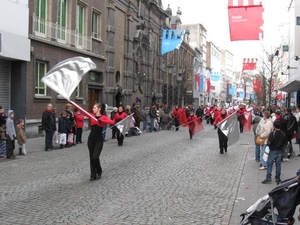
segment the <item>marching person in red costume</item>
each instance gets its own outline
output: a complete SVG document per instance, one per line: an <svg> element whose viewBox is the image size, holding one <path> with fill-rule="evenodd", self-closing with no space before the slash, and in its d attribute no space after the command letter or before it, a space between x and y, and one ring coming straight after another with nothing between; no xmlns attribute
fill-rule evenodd
<svg viewBox="0 0 300 225"><path fill-rule="evenodd" d="M218 134L219 142L220 154L223 154L225 150L225 154L227 152L228 142L228 137L222 132L220 128L218 128ZM229 114L227 114L226 109L222 108L221 113L216 119L215 117L214 124L216 130L217 128L217 124L218 124L223 121L223 120L229 116Z"/></svg>
<svg viewBox="0 0 300 225"><path fill-rule="evenodd" d="M239 109L237 110L238 122L239 120L240 133L243 133L243 127L245 122L245 118L244 114L245 114L247 110L246 111L245 105L241 104Z"/></svg>
<svg viewBox="0 0 300 225"><path fill-rule="evenodd" d="M213 114L216 107L214 106L216 105L212 106L209 108L210 114L211 115L209 119L211 125L213 125L214 121Z"/></svg>
<svg viewBox="0 0 300 225"><path fill-rule="evenodd" d="M172 117L174 118L174 124L176 129L174 130L177 131L179 130L179 124L180 126L179 121L179 117L178 119L179 115L179 108L177 104L175 107L175 108L172 113Z"/></svg>
<svg viewBox="0 0 300 225"><path fill-rule="evenodd" d="M196 124L194 123L199 122L201 122L200 118L199 118L195 116L193 111L190 111L189 116L187 118L187 124L189 128L189 135L191 140L193 136L195 131L194 131Z"/></svg>
<svg viewBox="0 0 300 225"><path fill-rule="evenodd" d="M207 105L205 109L204 110L205 117L206 123L207 124L209 124L209 120L211 116L210 109L209 105L208 107Z"/></svg>
<svg viewBox="0 0 300 225"><path fill-rule="evenodd" d="M101 105L98 103L93 106L93 114L90 114L84 111L80 111L82 113L90 118L90 124L91 128L87 144L89 150L90 164L91 174L90 181L97 180L95 179L100 180L102 174L102 170L99 157L103 148L103 141L104 141L102 137L103 127L107 124L113 125L114 121L110 119L106 116L101 114ZM91 118L94 117L98 120L97 121ZM81 110L80 107L79 110Z"/></svg>
<svg viewBox="0 0 300 225"><path fill-rule="evenodd" d="M115 115L114 119L115 123L117 123L122 120L124 119L128 116L126 112L123 111L123 107L121 105L118 109L118 111ZM124 136L118 129L117 131L117 135L118 145L121 146L123 145Z"/></svg>

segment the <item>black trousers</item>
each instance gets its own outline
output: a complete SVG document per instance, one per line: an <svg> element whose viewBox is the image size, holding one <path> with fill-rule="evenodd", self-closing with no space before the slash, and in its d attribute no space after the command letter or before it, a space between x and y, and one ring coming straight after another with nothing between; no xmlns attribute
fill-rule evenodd
<svg viewBox="0 0 300 225"><path fill-rule="evenodd" d="M192 130L189 130L189 135L191 140L193 136Z"/></svg>
<svg viewBox="0 0 300 225"><path fill-rule="evenodd" d="M174 130L178 131L179 129L179 124L180 126L179 121L179 120L175 118L174 121L174 122L176 129Z"/></svg>
<svg viewBox="0 0 300 225"><path fill-rule="evenodd" d="M14 156L15 142L15 140L10 139L10 138L7 134L6 145L7 143L6 153L6 157L9 157Z"/></svg>
<svg viewBox="0 0 300 225"><path fill-rule="evenodd" d="M84 129L80 128L77 128L76 141L76 143L81 143L82 141L82 130Z"/></svg>
<svg viewBox="0 0 300 225"><path fill-rule="evenodd" d="M218 131L219 145L220 152L223 152L225 149L225 152L227 152L228 142L228 138L218 127Z"/></svg>
<svg viewBox="0 0 300 225"><path fill-rule="evenodd" d="M206 123L207 124L209 124L209 120L211 117L206 115L205 117Z"/></svg>
<svg viewBox="0 0 300 225"><path fill-rule="evenodd" d="M96 175L100 176L102 173L102 169L100 163L100 159L99 159L101 152L103 148L103 141L104 140L100 139L95 140L90 138L89 137L87 146L88 145L90 161L91 177L92 178L96 178Z"/></svg>
<svg viewBox="0 0 300 225"><path fill-rule="evenodd" d="M240 132L241 133L243 133L243 125L240 118L238 117L239 124Z"/></svg>
<svg viewBox="0 0 300 225"><path fill-rule="evenodd" d="M116 137L117 131L118 129L115 127L113 127L112 130L112 138L115 138Z"/></svg>
<svg viewBox="0 0 300 225"><path fill-rule="evenodd" d="M117 137L118 145L121 146L123 145L124 136L118 129L117 133Z"/></svg>

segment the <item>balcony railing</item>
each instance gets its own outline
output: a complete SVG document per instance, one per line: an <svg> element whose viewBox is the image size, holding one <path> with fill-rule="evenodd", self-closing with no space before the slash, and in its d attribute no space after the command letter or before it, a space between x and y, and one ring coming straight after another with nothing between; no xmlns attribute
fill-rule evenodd
<svg viewBox="0 0 300 225"><path fill-rule="evenodd" d="M55 41L64 44L68 46L75 47L82 50L91 51L92 49L92 38L86 35L84 35L75 30L72 30L53 22L45 20L39 17L36 17L33 13L33 35L37 37L45 39L49 41Z"/></svg>

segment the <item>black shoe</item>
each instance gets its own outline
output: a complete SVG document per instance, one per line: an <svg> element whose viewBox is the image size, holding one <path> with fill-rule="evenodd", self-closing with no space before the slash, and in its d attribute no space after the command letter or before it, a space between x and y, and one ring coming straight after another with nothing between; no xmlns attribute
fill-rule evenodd
<svg viewBox="0 0 300 225"><path fill-rule="evenodd" d="M266 179L260 183L265 184L270 184L271 182L271 180L270 179Z"/></svg>
<svg viewBox="0 0 300 225"><path fill-rule="evenodd" d="M102 175L101 174L97 176L97 180L100 180Z"/></svg>
<svg viewBox="0 0 300 225"><path fill-rule="evenodd" d="M92 181L96 180L96 177L92 177L91 176L90 181Z"/></svg>
<svg viewBox="0 0 300 225"><path fill-rule="evenodd" d="M224 154L224 152L222 151L220 151L220 154Z"/></svg>
<svg viewBox="0 0 300 225"><path fill-rule="evenodd" d="M276 179L276 183L277 185L281 183L282 182L281 179Z"/></svg>
<svg viewBox="0 0 300 225"><path fill-rule="evenodd" d="M227 148L224 149L225 153L227 153Z"/></svg>

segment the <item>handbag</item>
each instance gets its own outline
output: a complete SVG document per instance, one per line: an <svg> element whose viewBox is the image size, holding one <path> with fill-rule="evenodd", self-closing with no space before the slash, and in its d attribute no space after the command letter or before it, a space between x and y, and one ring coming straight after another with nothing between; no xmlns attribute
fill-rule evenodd
<svg viewBox="0 0 300 225"><path fill-rule="evenodd" d="M26 147L25 149L25 144L23 144L22 148L22 152L25 156L27 154Z"/></svg>
<svg viewBox="0 0 300 225"><path fill-rule="evenodd" d="M256 143L261 146L264 145L265 139L267 138L261 138L259 134L256 139Z"/></svg>
<svg viewBox="0 0 300 225"><path fill-rule="evenodd" d="M270 151L269 146L267 146L264 152L263 156L263 160L266 162L267 162L269 154Z"/></svg>
<svg viewBox="0 0 300 225"><path fill-rule="evenodd" d="M73 133L69 133L68 135L67 142L69 144L73 144L74 140L74 134Z"/></svg>
<svg viewBox="0 0 300 225"><path fill-rule="evenodd" d="M59 136L59 144L61 144L65 145L66 143L66 134L65 133L61 133Z"/></svg>

